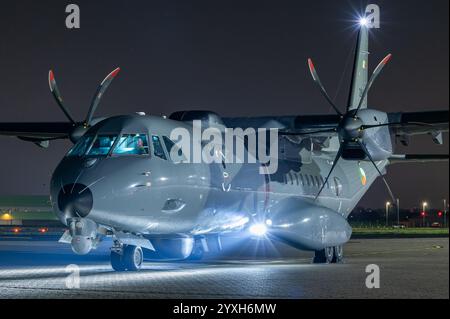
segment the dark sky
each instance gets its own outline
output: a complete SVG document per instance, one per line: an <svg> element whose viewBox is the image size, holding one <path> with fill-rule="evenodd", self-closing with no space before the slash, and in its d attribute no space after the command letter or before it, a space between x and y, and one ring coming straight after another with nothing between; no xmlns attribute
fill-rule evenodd
<svg viewBox="0 0 450 319"><path fill-rule="evenodd" d="M15 0L0 4L0 121L66 121L52 98L47 85L47 71L53 68L66 103L79 121L84 117L97 84L115 67L120 66L122 71L105 96L96 115L106 116L141 111L158 115L189 108L208 109L226 116L326 114L332 112L312 82L306 66L307 57L313 57L323 82L334 97L355 40L354 18L367 1L326 0L304 1L233 1L227 0L181 1L92 1L29 1ZM384 0L378 2L382 11L382 29L375 31L371 41L371 63L372 67L387 53L393 53L393 60L376 82L368 100L372 107L388 112L449 109L449 1ZM51 173L70 145L65 141L54 142L49 150L44 150L12 138L0 138L0 195L17 194L47 194ZM449 163L442 164L391 166L387 177L395 193L405 206L413 206L426 199L436 206L449 194ZM398 152L449 153L448 143L441 147L433 145L429 137L415 138L411 146ZM74 2L81 7L81 30L65 29L65 6ZM388 195L379 180L364 198L362 205L382 206ZM348 71L344 76L337 100L340 105L344 105L349 84Z"/></svg>

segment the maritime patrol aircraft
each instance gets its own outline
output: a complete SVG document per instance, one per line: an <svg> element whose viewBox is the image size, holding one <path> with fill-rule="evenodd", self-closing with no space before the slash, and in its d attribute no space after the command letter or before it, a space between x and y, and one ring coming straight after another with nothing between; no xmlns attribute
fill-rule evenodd
<svg viewBox="0 0 450 319"><path fill-rule="evenodd" d="M59 241L70 244L74 252L81 255L88 254L106 236L112 236L111 265L116 271L136 271L142 267L145 251L153 252L155 258L172 260L197 259L209 253L221 251L223 238L229 234L258 235L270 240L278 240L300 249L314 251L314 263L337 263L343 260L343 245L350 240L352 232L347 217L377 178L383 178L390 196L394 198L385 177L387 167L396 163L446 161L449 155L411 155L394 153L395 143L409 144L409 136L427 134L437 144L443 144L442 133L448 131L448 110L412 113L388 113L368 107L367 96L375 80L391 59L389 54L380 62L369 79L369 28L362 19L357 40L350 93L345 110L335 105L322 84L313 61L309 59L307 64L313 80L322 94L335 111L336 115L224 118L210 111L192 111L177 112L168 117L148 116L142 113L94 119L100 100L120 69L112 71L100 85L92 101L86 118L81 122L74 119L61 96L53 71L49 72L50 90L67 119L67 123L0 123L0 135L16 137L44 148L53 140L69 138L74 144L52 174L50 192L54 213L68 229ZM183 150L171 137L172 131L180 127L192 132L194 123L200 123L204 129L215 127L254 129L277 129L276 158L278 169L274 172L267 171L268 164L257 159L255 163L237 162L187 163L173 157L184 157Z"/></svg>

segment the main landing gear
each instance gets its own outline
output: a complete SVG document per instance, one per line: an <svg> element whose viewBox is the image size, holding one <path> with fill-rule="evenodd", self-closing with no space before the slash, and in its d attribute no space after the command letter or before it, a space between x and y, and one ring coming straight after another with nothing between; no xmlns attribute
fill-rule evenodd
<svg viewBox="0 0 450 319"><path fill-rule="evenodd" d="M119 271L137 271L141 269L143 263L144 257L143 252L141 247L130 245L124 245L119 243L115 243L115 244L111 249L111 265L114 270Z"/></svg>
<svg viewBox="0 0 450 319"><path fill-rule="evenodd" d="M341 263L342 263L343 259L343 254L344 254L342 245L338 246L332 247L327 247L323 250L315 251L315 255L312 263L319 264Z"/></svg>

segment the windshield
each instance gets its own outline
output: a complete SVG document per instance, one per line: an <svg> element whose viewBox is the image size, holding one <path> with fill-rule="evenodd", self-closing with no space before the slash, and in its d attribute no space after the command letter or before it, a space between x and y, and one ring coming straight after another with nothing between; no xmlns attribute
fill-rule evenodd
<svg viewBox="0 0 450 319"><path fill-rule="evenodd" d="M90 149L89 150L87 155L91 156L104 155L108 155L117 137L116 135L98 135L95 140Z"/></svg>
<svg viewBox="0 0 450 319"><path fill-rule="evenodd" d="M68 156L84 156L92 142L94 138L94 136L83 136L75 145L70 151L69 150Z"/></svg>
<svg viewBox="0 0 450 319"><path fill-rule="evenodd" d="M123 134L120 138L116 146L113 151L112 155L149 155L149 147L147 135L143 134Z"/></svg>

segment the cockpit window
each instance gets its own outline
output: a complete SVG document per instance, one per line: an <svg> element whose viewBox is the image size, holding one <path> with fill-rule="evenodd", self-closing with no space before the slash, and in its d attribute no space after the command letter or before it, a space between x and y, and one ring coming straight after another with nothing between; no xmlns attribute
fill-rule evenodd
<svg viewBox="0 0 450 319"><path fill-rule="evenodd" d="M170 159L175 163L178 163L187 161L187 160L183 153L181 148L176 145L175 143L166 136L163 136L163 141L164 143Z"/></svg>
<svg viewBox="0 0 450 319"><path fill-rule="evenodd" d="M165 153L163 148L159 137L154 135L153 134L152 139L154 151L154 155L164 160L167 160Z"/></svg>
<svg viewBox="0 0 450 319"><path fill-rule="evenodd" d="M123 134L120 138L116 146L113 151L113 155L149 155L149 148L148 139L146 134Z"/></svg>
<svg viewBox="0 0 450 319"><path fill-rule="evenodd" d="M87 155L90 156L97 156L108 155L117 137L116 135L99 135L95 138L94 142L89 150Z"/></svg>
<svg viewBox="0 0 450 319"><path fill-rule="evenodd" d="M94 138L95 137L91 135L89 136L84 135L86 136L81 137L81 138L69 152L66 156L84 156L86 153Z"/></svg>

